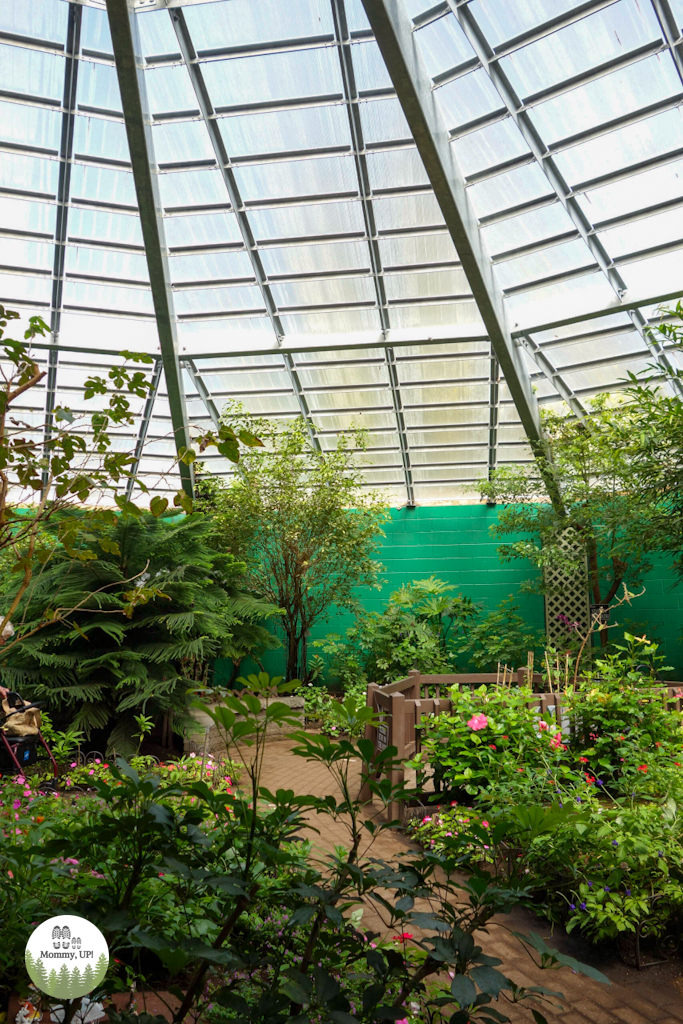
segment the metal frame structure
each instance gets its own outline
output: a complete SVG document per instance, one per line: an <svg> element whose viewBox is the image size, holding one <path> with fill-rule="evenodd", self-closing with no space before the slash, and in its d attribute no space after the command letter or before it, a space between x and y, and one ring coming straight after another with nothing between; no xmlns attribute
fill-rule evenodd
<svg viewBox="0 0 683 1024"><path fill-rule="evenodd" d="M650 0L659 28L650 19L644 41L586 70L523 97L513 89L502 58L615 4L618 0L588 0L493 46L484 35L468 0L445 0L410 21L400 0L362 0L373 27L349 28L344 0L328 0L332 16L316 35L252 42L203 49L193 40L182 8L205 0L70 0L68 31L61 42L0 30L0 42L65 59L62 98L4 89L0 101L41 109L61 118L60 146L40 145L40 137L0 141L0 150L15 157L58 163L57 184L49 187L16 180L0 188L0 198L56 205L56 231L5 226L0 238L55 244L52 268L6 260L0 274L49 283L49 298L3 298L4 303L49 314L53 340L33 346L48 353L44 435L49 438L61 352L111 355L110 349L63 344L59 335L63 314L114 315L123 321L157 322L161 354L154 372L165 366L172 429L180 448L190 440L180 371L184 368L215 426L222 398L241 395L265 406L264 415L293 417L292 395L315 444L339 431L339 413L373 415L393 437L375 448L400 458L402 481L394 479L392 459L377 459L373 468L404 488L410 506L418 489L447 481L426 473L419 452L473 447L455 411L470 408L469 425L488 432L488 454L479 432L483 460L467 464L494 472L500 454L526 445L509 432L507 384L532 445L540 440L538 406L562 398L579 418L587 415L585 400L601 389L586 372L637 357L653 356L681 395L674 354L649 334L657 319L647 307L679 297L683 289L666 282L640 295L626 291L621 267L683 248L683 239L669 235L640 250L611 257L603 232L683 209L683 193L600 219L586 216L583 195L683 159L682 145L576 183L563 176L558 156L579 145L683 106L683 39L670 0ZM546 145L532 118L533 109L580 86L665 53L672 59L682 88L667 86L671 94ZM258 94L253 101L222 105L211 93L208 63L245 57L333 49L341 74L337 84L321 80L320 95ZM349 135L275 152L231 152L229 119L316 108L344 108ZM244 171L270 164L332 158L353 161L355 182L341 185L315 173L316 194L273 195L240 187ZM528 151L462 176L453 153L468 135L504 119L516 122ZM354 222L332 219L333 232L286 237L256 228L258 214L322 204L352 204L361 212ZM525 166L541 168L549 191L475 217L468 189ZM486 74L501 98L487 114L447 127L438 105L441 88L475 71ZM485 254L480 230L559 204L571 219L563 231ZM457 19L474 55L430 78L422 62L419 31L443 18ZM272 249L338 242L356 245L368 255L362 266L291 266L270 274ZM500 288L492 270L571 241L583 241L586 261ZM214 169L223 180L226 199L161 207L159 176ZM557 301L550 314L527 313L518 302L536 290L590 276L608 281L614 300ZM240 234L200 244L166 244L164 222L172 217L233 214ZM186 68L197 105L189 109L151 111L146 97L145 75L163 69ZM86 273L66 269L69 246L148 258L150 283L96 269ZM252 273L220 279L174 280L169 258L245 253ZM133 174L139 204L74 191L70 179L75 165ZM122 111L80 102L75 86L84 61L116 68L121 88ZM78 116L125 125L131 154L79 152L73 136ZM200 122L212 143L209 152L184 152L156 164L152 127ZM69 232L69 210L140 218L144 244L125 236L76 237ZM180 51L143 57L136 35L138 13L168 9ZM83 5L108 11L114 48L111 55L79 46L77 27ZM418 148L429 179L373 180L373 159ZM221 354L178 342L181 327L211 321L228 333ZM359 53L375 39L394 83L361 88ZM435 321L456 304L477 302L485 325L467 324L405 329L398 324ZM417 204L419 197L435 197L443 214L381 220L387 199ZM370 133L365 114L373 103L377 119L398 100L412 132ZM340 311L364 326L355 333L310 334L303 314L330 320ZM565 346L583 337L630 336L583 363ZM248 302L188 300L184 293L231 288L251 289ZM105 310L86 291L97 286L124 289L129 299ZM137 444L170 418L148 403L143 413ZM414 235L425 250L435 238L433 262L408 263ZM244 319L259 320L270 329L252 336L230 329ZM211 374L227 372L229 381L210 392L201 375L219 359ZM249 386L239 384L239 359L254 356ZM401 367L418 358L405 347L419 345L425 367L417 374ZM343 374L343 367L363 364L383 368L366 375ZM82 287L87 297L64 303L66 283ZM141 311L138 290L151 291L155 311ZM430 430L451 432L450 444L430 444ZM280 374L282 381L259 383L257 370ZM455 259L442 253L447 234L456 242ZM477 365L459 376L458 360L477 358ZM316 396L348 391L344 404ZM442 310L421 321L419 308L432 305ZM532 385L542 380L553 389L535 397ZM455 389L447 402L444 388L469 387L468 401ZM429 374L430 359L454 364ZM184 487L191 489L191 468L181 465ZM420 273L432 274L435 284L415 285ZM474 295L455 283L463 270ZM514 297L516 323L507 322L506 311ZM340 349L357 351L354 357L329 358ZM581 323L605 317L610 327ZM530 375L522 351L538 366ZM415 426L417 409L424 409L423 426ZM307 371L324 366L335 371L330 375ZM400 256L386 257L395 239ZM454 410L448 429L443 410ZM288 285L287 301L275 300Z"/></svg>
<svg viewBox="0 0 683 1024"><path fill-rule="evenodd" d="M178 354L177 325L171 288L162 212L142 56L137 22L128 0L107 0L107 11L116 61L116 66L127 134L149 275L176 449L180 454L191 445ZM193 494L193 467L181 459L178 464L182 487L191 498Z"/></svg>
<svg viewBox="0 0 683 1024"><path fill-rule="evenodd" d="M75 117L78 76L82 10L80 6L70 3L65 51L65 68L61 133L59 156L60 162L56 200L57 204L53 263L50 325L52 346L49 352L46 391L44 435L46 454L52 431L57 383L58 345L60 333L66 256L67 225L68 221ZM42 475L43 487L47 485L49 470L45 468Z"/></svg>

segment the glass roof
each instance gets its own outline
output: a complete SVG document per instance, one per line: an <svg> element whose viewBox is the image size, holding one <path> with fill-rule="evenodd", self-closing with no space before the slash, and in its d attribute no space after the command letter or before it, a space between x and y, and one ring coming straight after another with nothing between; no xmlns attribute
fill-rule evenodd
<svg viewBox="0 0 683 1024"><path fill-rule="evenodd" d="M474 499L472 485L499 465L531 459L526 437L470 285L360 0L193 0L137 0L136 22L147 131L147 158L159 197L158 213L175 348L162 351L165 369L180 374L190 430L207 427L230 398L261 415L283 419L305 414L324 453L353 424L369 428L365 481L400 506ZM647 332L662 298L683 294L683 2L667 0L405 0L402 9L464 184L467 204L520 358L540 407L571 398L575 409L654 359ZM54 401L71 402L92 365L107 365L123 347L162 357L136 179L129 143L105 0L3 0L0 17L0 302L27 315L38 312L52 325L52 339L36 356L57 364L56 391L32 390L22 415L39 431ZM163 369L151 413L120 444L147 437L140 472L156 490L175 490L173 420ZM211 455L206 466L229 477L234 467Z"/></svg>

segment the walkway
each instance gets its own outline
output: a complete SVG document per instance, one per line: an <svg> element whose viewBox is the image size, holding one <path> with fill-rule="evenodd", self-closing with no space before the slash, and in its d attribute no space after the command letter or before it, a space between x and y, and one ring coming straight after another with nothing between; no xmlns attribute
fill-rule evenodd
<svg viewBox="0 0 683 1024"><path fill-rule="evenodd" d="M538 985L564 993L563 1009L553 1014L541 1007L550 1024L679 1024L683 1023L683 977L679 961L639 972L611 960L604 964L591 946L581 947L579 940L557 928L552 935L548 923L519 908L509 917L500 917L501 922L520 932L536 931L552 946L598 968L608 975L612 983L609 987L563 969L558 973L537 970L518 941L501 928L493 927L489 935L478 937L486 952L501 959L506 973L516 982L527 986ZM323 796L331 793L336 796L335 785L326 768L316 763L307 764L291 752L289 741L271 740L266 751L262 784L272 791L281 788ZM348 845L348 837L342 825L330 821L329 817L312 816L311 825L321 827L321 833L310 832L308 836L319 852ZM372 855L388 860L414 846L401 831L381 834L373 848ZM531 1022L531 1011L502 1002L496 1007L514 1022ZM363 926L383 931L380 921L364 912Z"/></svg>

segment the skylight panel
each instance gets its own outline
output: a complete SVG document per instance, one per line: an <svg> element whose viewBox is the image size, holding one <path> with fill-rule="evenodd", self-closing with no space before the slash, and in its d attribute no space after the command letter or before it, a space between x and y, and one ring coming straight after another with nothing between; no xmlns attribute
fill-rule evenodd
<svg viewBox="0 0 683 1024"><path fill-rule="evenodd" d="M596 268L595 260L582 238L578 240L556 245L500 263L495 266L495 276L502 290L516 287L554 275L587 267Z"/></svg>
<svg viewBox="0 0 683 1024"><path fill-rule="evenodd" d="M366 145L379 142L403 140L412 140L412 136L398 99L392 98L382 100L364 101L359 104L363 133Z"/></svg>
<svg viewBox="0 0 683 1024"><path fill-rule="evenodd" d="M375 220L379 231L390 231L402 228L415 227L425 228L432 225L444 224L443 215L434 194L412 195L393 198L382 198L374 201Z"/></svg>
<svg viewBox="0 0 683 1024"><path fill-rule="evenodd" d="M66 37L68 18L68 4L58 3L53 0L32 0L28 3L23 0L5 0L0 9L0 30L56 42L63 43Z"/></svg>
<svg viewBox="0 0 683 1024"><path fill-rule="evenodd" d="M76 197L104 203L120 204L130 206L137 210L137 200L132 172L128 171L90 165L76 164L72 168L71 187L71 197L74 202Z"/></svg>
<svg viewBox="0 0 683 1024"><path fill-rule="evenodd" d="M161 174L159 178L159 188L163 207L168 210L190 208L195 206L216 205L230 206L229 196L221 172L217 169L204 169L200 170L178 171Z"/></svg>
<svg viewBox="0 0 683 1024"><path fill-rule="evenodd" d="M241 235L234 214L230 213L210 213L166 218L164 223L167 245L172 248L197 246L231 242L241 242Z"/></svg>
<svg viewBox="0 0 683 1024"><path fill-rule="evenodd" d="M281 208L268 210L255 210L249 213L249 217L255 237L260 241L266 241L271 239L305 237L320 235L336 235L348 233L364 234L365 230L361 205L357 202L330 202L319 205Z"/></svg>
<svg viewBox="0 0 683 1024"><path fill-rule="evenodd" d="M158 335L156 323L153 319L131 319L118 316L114 312L110 315L99 315L95 318L91 315L64 310L61 316L60 343L86 349L94 347L108 349L116 354L124 349L152 353L158 352Z"/></svg>
<svg viewBox="0 0 683 1024"><path fill-rule="evenodd" d="M665 54L642 61L534 107L531 111L530 116L546 142L550 144L572 135L600 125L622 115L628 114L681 92L681 83L673 63Z"/></svg>
<svg viewBox="0 0 683 1024"><path fill-rule="evenodd" d="M83 49L88 49L100 53L113 55L113 48L106 9L97 8L84 4L82 13L81 32L81 45ZM64 7L68 5L52 0L53 6L58 7Z"/></svg>
<svg viewBox="0 0 683 1024"><path fill-rule="evenodd" d="M369 269L369 254L366 242L341 241L333 243L322 243L311 245L298 245L294 247L274 247L263 250L261 254L263 265L268 275L313 274L333 273L339 271Z"/></svg>
<svg viewBox="0 0 683 1024"><path fill-rule="evenodd" d="M507 0L472 0L471 7L472 13L483 30L490 44L495 47L512 38L537 28L541 24L572 10L579 5L575 0L517 0L513 5Z"/></svg>
<svg viewBox="0 0 683 1024"><path fill-rule="evenodd" d="M552 188L542 169L534 163L474 184L467 190L475 212L478 217L486 217L498 212L552 193Z"/></svg>
<svg viewBox="0 0 683 1024"><path fill-rule="evenodd" d="M436 96L447 127L454 130L485 115L498 111L503 107L503 101L484 69L478 69L451 82L436 91Z"/></svg>
<svg viewBox="0 0 683 1024"><path fill-rule="evenodd" d="M415 266L423 264L460 262L451 236L445 230L439 233L421 234L402 237L380 239L378 243L385 272L388 267Z"/></svg>
<svg viewBox="0 0 683 1024"><path fill-rule="evenodd" d="M591 222L595 223L621 216L627 216L652 205L680 200L683 204L683 158L663 166L641 172L600 188L590 190L579 197L579 203Z"/></svg>
<svg viewBox="0 0 683 1024"><path fill-rule="evenodd" d="M130 313L137 313L153 317L154 311L151 292L147 289L119 286L110 281L105 285L71 280L66 278L63 288L63 306L68 307L83 307L96 310L124 311ZM122 344L122 348L128 347Z"/></svg>
<svg viewBox="0 0 683 1024"><path fill-rule="evenodd" d="M331 9L327 0L309 0L305 3L283 3L279 0L264 0L256 5L250 0L233 0L229 3L196 4L185 7L185 16L196 47L199 51L221 47L236 47L267 42L329 34L333 32Z"/></svg>
<svg viewBox="0 0 683 1024"><path fill-rule="evenodd" d="M531 153L517 126L511 118L506 118L455 139L452 143L459 165L464 176L468 176L496 166L514 158Z"/></svg>
<svg viewBox="0 0 683 1024"><path fill-rule="evenodd" d="M204 62L202 72L214 106L218 108L270 102L280 100L338 94L343 91L339 62L335 48L322 47L288 52Z"/></svg>
<svg viewBox="0 0 683 1024"><path fill-rule="evenodd" d="M366 160L371 187L376 190L424 185L431 191L427 174L417 150L413 147L366 154Z"/></svg>
<svg viewBox="0 0 683 1024"><path fill-rule="evenodd" d="M374 305L377 300L372 280L368 277L344 278L331 280L327 279L314 281L276 284L272 285L272 293L279 308L290 307L362 303Z"/></svg>
<svg viewBox="0 0 683 1024"><path fill-rule="evenodd" d="M60 112L22 103L0 101L0 140L36 147L59 150L62 118Z"/></svg>
<svg viewBox="0 0 683 1024"><path fill-rule="evenodd" d="M167 114L171 112L177 112L198 111L197 99L186 68L180 65L148 68L145 72L145 82L150 112L154 115Z"/></svg>
<svg viewBox="0 0 683 1024"><path fill-rule="evenodd" d="M25 94L31 96L61 101L64 87L64 57L57 54L0 43L0 89L16 94Z"/></svg>
<svg viewBox="0 0 683 1024"><path fill-rule="evenodd" d="M98 117L77 115L74 120L74 152L76 161L80 156L93 157L107 161L117 161L129 164L129 151L124 121L114 121Z"/></svg>
<svg viewBox="0 0 683 1024"><path fill-rule="evenodd" d="M352 45L352 57L356 87L359 92L366 90L389 89L393 90L393 85L376 42L372 40L370 41L357 42Z"/></svg>
<svg viewBox="0 0 683 1024"><path fill-rule="evenodd" d="M635 0L621 0L616 3L524 47L501 59L500 65L520 97L526 97L592 69L612 59L620 57L648 43L661 38L661 30L651 4L640 4Z"/></svg>
<svg viewBox="0 0 683 1024"><path fill-rule="evenodd" d="M179 48L177 38L168 14L168 10L160 10L158 11L141 11L137 21L139 31L142 53L146 56L178 53ZM215 3L212 7L218 7Z"/></svg>
<svg viewBox="0 0 683 1024"><path fill-rule="evenodd" d="M391 315L392 326L398 328L428 329L432 327L463 325L480 327L482 322L478 308L475 301L466 300L442 304L435 303L398 305L392 306Z"/></svg>
<svg viewBox="0 0 683 1024"><path fill-rule="evenodd" d="M171 279L174 283L211 281L238 278L253 278L253 269L246 252L224 252L222 253L200 253L189 255L171 256L169 260Z"/></svg>
<svg viewBox="0 0 683 1024"><path fill-rule="evenodd" d="M453 14L449 15L427 25L416 32L416 38L429 75L434 78L472 58L474 53L462 29Z"/></svg>
<svg viewBox="0 0 683 1024"><path fill-rule="evenodd" d="M119 113L122 111L121 100L116 70L115 66L87 61L82 61L79 69L77 99L79 106L86 105L97 109ZM60 88L63 90L63 76Z"/></svg>
<svg viewBox="0 0 683 1024"><path fill-rule="evenodd" d="M93 248L78 244L66 246L65 263L66 273L116 279L148 283L148 271L146 257L140 254Z"/></svg>
<svg viewBox="0 0 683 1024"><path fill-rule="evenodd" d="M55 161L10 152L3 153L0 162L0 185L5 188L14 189L23 192L36 192L54 198L57 182L59 166Z"/></svg>
<svg viewBox="0 0 683 1024"><path fill-rule="evenodd" d="M330 157L247 166L238 166L234 172L243 200L249 202L298 196L328 195L338 193L358 193L358 183L352 155L336 157Z"/></svg>
<svg viewBox="0 0 683 1024"><path fill-rule="evenodd" d="M622 225L600 232L599 236L612 256L614 258L673 242L679 242L683 248L683 209L679 208L645 218L634 223ZM680 199L683 207L683 188L680 194Z"/></svg>
<svg viewBox="0 0 683 1024"><path fill-rule="evenodd" d="M135 215L129 215L89 209L72 208L69 215L68 228L68 236L70 240L81 240L85 239L95 241L120 243L138 246L142 246L143 242L139 217Z"/></svg>
<svg viewBox="0 0 683 1024"><path fill-rule="evenodd" d="M679 107L646 117L595 139L562 151L555 158L559 168L570 183L577 184L591 180L602 175L613 173L646 160L654 159L683 147L683 119Z"/></svg>
<svg viewBox="0 0 683 1024"><path fill-rule="evenodd" d="M28 201L20 201L0 196L0 230L5 229L17 233L48 235L48 242L52 239L54 232L56 209L53 204Z"/></svg>
<svg viewBox="0 0 683 1024"><path fill-rule="evenodd" d="M459 295L471 295L471 290L463 270L442 270L429 272L399 274L395 273L390 274L385 277L385 286L388 299L397 301L410 298L425 299L432 297L445 297Z"/></svg>
<svg viewBox="0 0 683 1024"><path fill-rule="evenodd" d="M485 225L482 232L489 254L494 255L511 250L523 245L535 243L576 229L568 213L557 200L542 208Z"/></svg>
<svg viewBox="0 0 683 1024"><path fill-rule="evenodd" d="M681 276L683 238L681 238L679 245L670 252L657 256L620 265L620 273L627 287L637 294L645 293L653 296L665 292L672 292L676 297L683 296L683 283ZM676 299L665 300L667 305L671 304L675 305Z"/></svg>
<svg viewBox="0 0 683 1024"><path fill-rule="evenodd" d="M154 124L152 129L155 158L158 164L176 164L186 162L208 161L215 164L215 155L204 122L197 121L161 123Z"/></svg>
<svg viewBox="0 0 683 1024"><path fill-rule="evenodd" d="M1 273L0 278L0 288L4 297L2 302L11 308L12 300L24 303L35 303L49 306L51 297L51 282L49 278L38 277L7 273Z"/></svg>
<svg viewBox="0 0 683 1024"><path fill-rule="evenodd" d="M193 290L180 290L175 292L174 300L177 316L186 317L195 314L216 314L225 313L234 315L242 311L265 312L263 297L258 287L235 286L220 288L205 288Z"/></svg>
<svg viewBox="0 0 683 1024"><path fill-rule="evenodd" d="M338 105L291 110L283 110L276 113L262 113L222 118L218 122L228 154L233 157L251 156L270 153L282 153L330 147L350 147L348 119L344 105Z"/></svg>
<svg viewBox="0 0 683 1024"><path fill-rule="evenodd" d="M46 270L51 274L54 255L54 245L46 243L20 239L3 238L1 246L3 264L7 266L30 268L34 270Z"/></svg>
<svg viewBox="0 0 683 1024"><path fill-rule="evenodd" d="M286 333L297 334L337 334L376 331L380 329L379 311L371 309L345 309L320 313L292 314L283 315L281 319Z"/></svg>

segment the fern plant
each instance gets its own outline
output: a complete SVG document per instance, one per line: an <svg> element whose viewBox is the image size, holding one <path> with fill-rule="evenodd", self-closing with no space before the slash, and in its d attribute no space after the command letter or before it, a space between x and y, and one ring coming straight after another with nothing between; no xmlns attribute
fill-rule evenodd
<svg viewBox="0 0 683 1024"><path fill-rule="evenodd" d="M238 590L245 566L230 555L220 554L207 543L212 526L208 517L194 513L183 518L145 514L139 518L122 515L99 542L98 557L80 563L66 557L52 560L37 578L21 608L23 632L47 618L56 604L77 605L83 594L88 600L68 621L46 627L17 646L3 666L3 683L32 698L44 701L59 726L70 723L90 739L126 755L135 751L136 716L169 714L177 731L187 719L187 689L208 683L210 664L215 657L228 657L238 664L247 653L258 659L264 650L279 645L265 624L279 609ZM131 582L153 595L131 609L129 597ZM11 582L3 588L11 595Z"/></svg>

